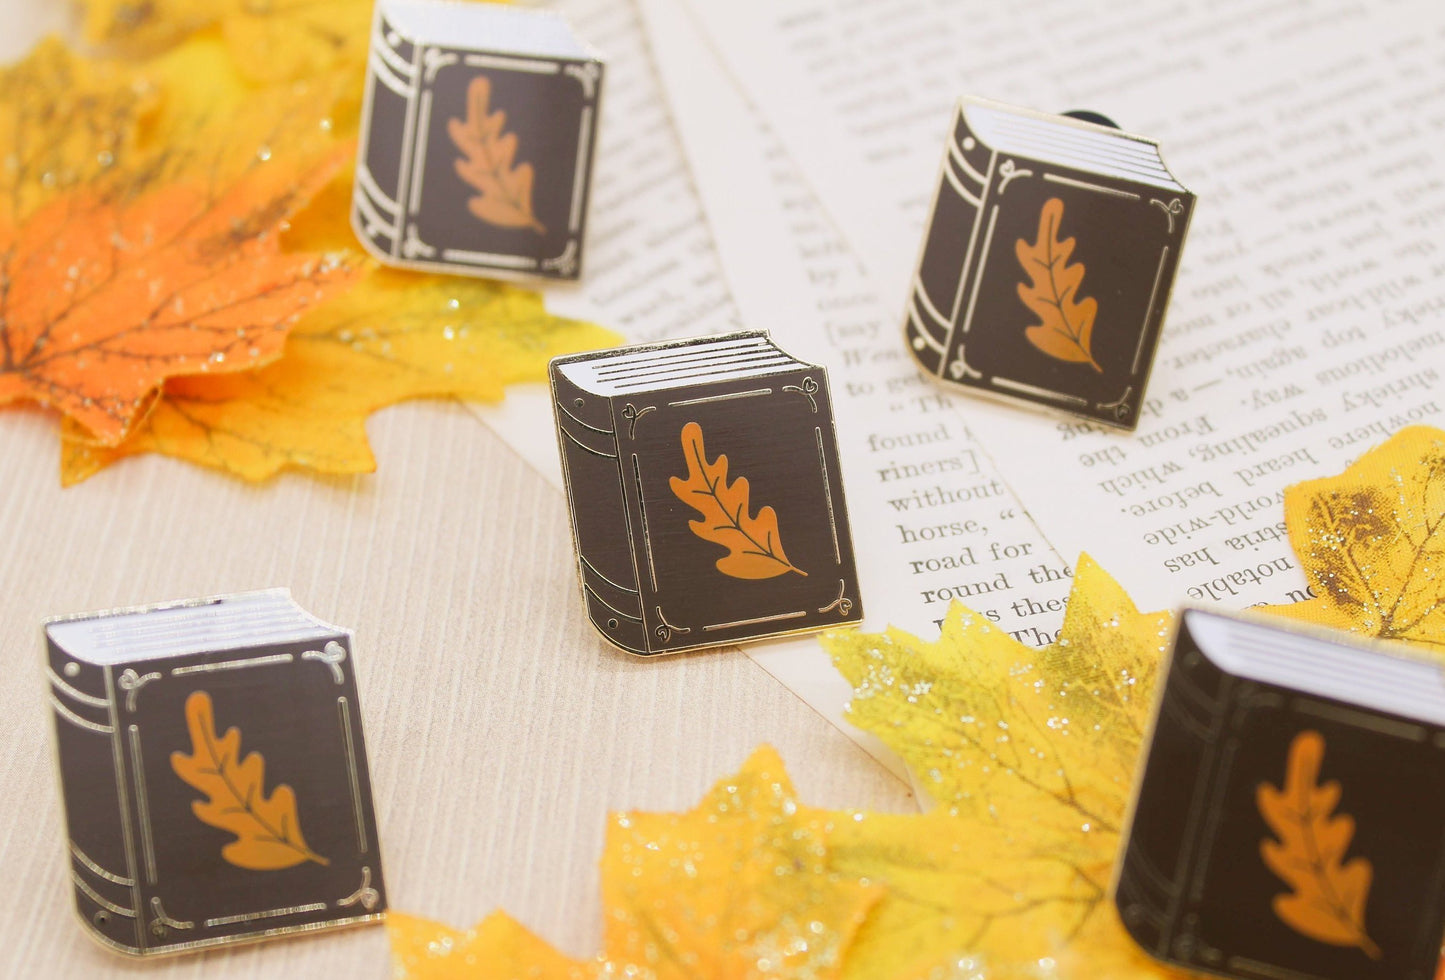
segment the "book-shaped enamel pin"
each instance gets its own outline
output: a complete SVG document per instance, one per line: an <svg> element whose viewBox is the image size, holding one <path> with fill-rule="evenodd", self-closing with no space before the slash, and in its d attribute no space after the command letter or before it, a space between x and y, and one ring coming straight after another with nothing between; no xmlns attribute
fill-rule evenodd
<svg viewBox="0 0 1445 980"><path fill-rule="evenodd" d="M1445 923L1445 680L1439 665L1333 635L1193 609L1184 611L1166 671L1115 882L1114 898L1126 929L1145 951L1171 966L1228 977L1269 980L1432 980L1436 975Z"/></svg>
<svg viewBox="0 0 1445 980"><path fill-rule="evenodd" d="M942 383L1052 407L1126 429L1135 427L1195 198L1167 170L1155 142L1101 125L965 97L958 108L910 296L904 332L908 348L919 365Z"/></svg>
<svg viewBox="0 0 1445 980"><path fill-rule="evenodd" d="M604 65L595 52L578 39L563 19L548 12L453 0L376 0L352 205L352 225L366 248L385 263L419 269L491 277L579 278Z"/></svg>
<svg viewBox="0 0 1445 980"><path fill-rule="evenodd" d="M856 623L862 617L826 373L821 367L797 360L774 345L766 333L749 332L670 343L650 344L555 358L550 373L561 455L585 602L592 624L613 644L635 654L660 654Z"/></svg>
<svg viewBox="0 0 1445 980"><path fill-rule="evenodd" d="M83 926L105 946L132 955L162 954L382 919L387 907L349 634L305 614L282 589L53 620L44 630L74 900Z"/></svg>

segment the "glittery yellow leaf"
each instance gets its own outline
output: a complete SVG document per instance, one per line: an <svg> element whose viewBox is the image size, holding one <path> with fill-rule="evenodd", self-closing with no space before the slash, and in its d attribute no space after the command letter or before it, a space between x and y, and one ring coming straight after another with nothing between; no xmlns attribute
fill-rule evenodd
<svg viewBox="0 0 1445 980"><path fill-rule="evenodd" d="M1293 485L1285 491L1285 518L1291 542L1316 597L1293 605L1267 607L1267 611L1303 621L1339 628L1377 638L1406 641L1445 654L1445 430L1413 425L1364 455L1340 475Z"/></svg>
<svg viewBox="0 0 1445 980"><path fill-rule="evenodd" d="M828 839L835 822L832 815L800 806L779 757L768 747L757 751L740 772L715 786L696 809L684 814L619 813L610 822L603 859L604 951L594 962L568 961L504 916L492 916L471 933L458 934L429 923L408 920L392 937L398 980L535 977L539 980L578 980L597 977L636 977L651 980L761 980L780 977L828 980L841 977L856 930L881 892L878 886L830 868Z"/></svg>
<svg viewBox="0 0 1445 980"><path fill-rule="evenodd" d="M878 888L832 870L828 859L830 815L799 808L791 783L776 752L765 748L755 753L738 775L715 786L699 806L686 814L626 814L613 819L602 864L606 953L612 961L644 968L658 980L694 980L699 977L738 978L785 976L824 978L838 976L841 959L866 911L878 899Z"/></svg>
<svg viewBox="0 0 1445 980"><path fill-rule="evenodd" d="M936 642L895 630L880 634L834 632L822 641L855 690L848 718L898 751L939 805L924 816L881 816L839 821L829 846L833 869L884 883L888 889L858 935L844 975L851 978L924 978L948 964L970 963L990 980L1058 975L1076 980L1171 976L1134 949L1115 918L1106 893L1152 703L1152 691L1169 635L1169 613L1140 613L1117 584L1085 555L1079 562L1060 640L1039 651L1020 644L984 617L955 603Z"/></svg>
<svg viewBox="0 0 1445 980"><path fill-rule="evenodd" d="M475 980L479 978L502 980L600 980L601 970L597 961L580 962L564 956L504 913L494 912L471 930L461 932L422 918L392 911L388 913L387 922L397 980Z"/></svg>
<svg viewBox="0 0 1445 980"><path fill-rule="evenodd" d="M106 50L130 56L143 56L162 50L203 29L217 26L239 70L252 81L277 81L304 77L340 65L362 65L367 53L373 0L139 0L80 0L84 11L82 30L87 41Z"/></svg>
<svg viewBox="0 0 1445 980"><path fill-rule="evenodd" d="M372 411L407 399L450 396L492 402L502 399L506 384L543 380L551 356L617 344L619 337L597 326L548 314L540 294L490 281L401 272L367 264L367 274L346 294L309 312L294 326L280 361L249 373L173 379L132 436L116 447L99 446L74 425L65 427L62 456L62 479L67 485L82 481L118 458L154 451L259 481L289 466L328 473L370 472L376 468L365 430L365 420ZM336 182L300 220L288 244L324 250L350 237L345 225L350 184L347 179Z"/></svg>
<svg viewBox="0 0 1445 980"><path fill-rule="evenodd" d="M135 56L151 55L183 39L189 34L215 22L218 11L230 8L232 0L79 0L82 15L81 28L86 42L112 54Z"/></svg>

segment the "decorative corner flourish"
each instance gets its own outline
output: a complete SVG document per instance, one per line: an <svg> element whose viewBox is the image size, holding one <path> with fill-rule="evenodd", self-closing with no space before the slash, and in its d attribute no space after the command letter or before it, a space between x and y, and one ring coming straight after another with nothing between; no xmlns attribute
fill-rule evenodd
<svg viewBox="0 0 1445 980"><path fill-rule="evenodd" d="M162 679L162 674L158 672L152 672L142 675L132 668L126 668L118 677L117 684L126 694L126 707L128 712L132 713L136 712L136 701L138 693L144 686L152 681Z"/></svg>
<svg viewBox="0 0 1445 980"><path fill-rule="evenodd" d="M1130 399L1133 393L1132 385L1126 387L1119 399L1110 403L1102 403L1097 407L1102 411L1108 411L1117 419L1122 420L1128 416L1132 410Z"/></svg>
<svg viewBox="0 0 1445 980"><path fill-rule="evenodd" d="M359 905L367 911L371 911L376 907L380 900L379 892L371 885L371 872L369 866L362 866L362 883L356 891L334 903L339 909Z"/></svg>
<svg viewBox="0 0 1445 980"><path fill-rule="evenodd" d="M542 261L542 269L550 271L554 271L565 277L569 277L575 274L578 268L578 263L577 259L578 247L577 239L575 237L568 240L566 247L560 255Z"/></svg>
<svg viewBox="0 0 1445 980"><path fill-rule="evenodd" d="M1183 213L1183 204L1179 198L1174 198L1167 204L1157 199L1151 199L1150 204L1162 210L1168 222L1168 233L1173 234L1175 227L1175 218Z"/></svg>
<svg viewBox="0 0 1445 980"><path fill-rule="evenodd" d="M441 69L459 62L459 56L453 53L446 53L437 48L429 47L424 51L423 58L425 73L425 79L427 83L431 83Z"/></svg>
<svg viewBox="0 0 1445 980"><path fill-rule="evenodd" d="M999 172L1002 178L998 192L1000 196L1004 194L1011 181L1017 178L1035 175L1032 170L1021 168L1011 158L1006 160L999 168Z"/></svg>
<svg viewBox="0 0 1445 980"><path fill-rule="evenodd" d="M327 642L322 651L312 650L304 651L301 655L303 660L312 660L322 662L329 668L336 684L340 685L344 683L345 677L341 664L346 661L347 655L345 648L335 640Z"/></svg>
<svg viewBox="0 0 1445 980"><path fill-rule="evenodd" d="M624 406L622 413L624 419L628 421L629 425L628 435L630 440L634 438L637 422L644 416L657 410L656 406L646 406L640 409L629 403Z"/></svg>
<svg viewBox="0 0 1445 980"><path fill-rule="evenodd" d="M691 628L675 626L667 621L660 606L655 607L656 614L661 623L654 631L660 641L665 643L670 641L674 633L681 634L691 633Z"/></svg>
<svg viewBox="0 0 1445 980"><path fill-rule="evenodd" d="M854 605L853 600L845 596L846 588L845 580L839 579L839 596L826 606L819 608L818 612L823 615L835 609L839 611L840 616L845 617L851 613Z"/></svg>
<svg viewBox="0 0 1445 980"><path fill-rule="evenodd" d="M402 245L403 256L408 259L425 258L434 258L437 252L436 248L421 240L414 225L408 225Z"/></svg>
<svg viewBox="0 0 1445 980"><path fill-rule="evenodd" d="M810 375L803 379L801 386L789 385L782 386L782 391L799 393L806 397L814 414L819 410L814 395L819 389L819 385Z"/></svg>
<svg viewBox="0 0 1445 980"><path fill-rule="evenodd" d="M589 100L595 97L596 90L601 74L601 67L595 62L587 62L582 64L570 64L565 67L564 74L577 79L583 88L584 97Z"/></svg>
<svg viewBox="0 0 1445 980"><path fill-rule="evenodd" d="M149 931L158 938L164 937L171 930L189 930L194 928L194 922L177 920L167 915L158 896L151 896L150 905L154 915L149 924Z"/></svg>

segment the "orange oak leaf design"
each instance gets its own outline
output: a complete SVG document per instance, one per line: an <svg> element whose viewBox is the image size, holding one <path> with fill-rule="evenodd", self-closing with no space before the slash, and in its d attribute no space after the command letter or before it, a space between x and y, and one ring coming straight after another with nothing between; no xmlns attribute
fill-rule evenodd
<svg viewBox="0 0 1445 980"><path fill-rule="evenodd" d="M518 145L517 135L504 132L507 114L502 110L490 111L491 83L487 77L479 75L469 83L467 98L467 118L465 122L455 118L448 120L448 132L453 142L465 156L455 161L456 173L480 193L467 201L473 215L482 221L499 227L529 229L544 235L547 229L535 218L532 203L534 172L531 163L513 164Z"/></svg>
<svg viewBox="0 0 1445 980"><path fill-rule="evenodd" d="M669 486L679 499L703 516L688 523L696 537L725 546L729 553L716 561L717 570L730 577L755 580L772 578L791 572L806 576L806 572L794 566L786 557L780 540L778 519L773 507L763 506L754 517L749 514L749 483L744 476L729 484L727 478L727 456L720 454L712 464L707 461L702 428L697 422L688 422L682 430L681 437L688 468L688 478L671 477Z"/></svg>
<svg viewBox="0 0 1445 980"><path fill-rule="evenodd" d="M1083 262L1068 263L1075 246L1075 238L1058 239L1064 208L1062 200L1052 197L1042 206L1037 241L1031 244L1022 238L1016 241L1015 249L1018 260L1031 280L1031 284L1020 283L1017 288L1020 299L1041 321L1027 328L1026 337L1038 350L1061 361L1089 364L1097 373L1103 371L1091 353L1092 332L1097 314L1097 302L1092 298L1077 299L1085 273Z"/></svg>
<svg viewBox="0 0 1445 980"><path fill-rule="evenodd" d="M352 151L342 144L323 156L303 158L295 167L253 168L227 186L215 187L198 177L181 178L131 197L84 189L48 202L17 226L0 219L0 404L28 398L60 409L108 446L121 441L149 403L149 397L168 376L248 369L278 357L292 321L302 310L350 284L354 272L347 262L315 254L280 252L276 229L338 170Z"/></svg>
<svg viewBox="0 0 1445 980"><path fill-rule="evenodd" d="M1289 750L1285 783L1282 790L1263 782L1257 789L1257 808L1278 838L1261 841L1261 857L1273 873L1292 887L1293 892L1273 898L1274 913L1291 929L1311 939L1331 945L1358 948L1372 959L1380 959L1383 953L1366 932L1364 916L1372 879L1372 863L1360 856L1344 862L1356 825L1349 815L1332 816L1342 792L1338 781L1318 782L1326 744L1320 732L1310 730L1296 735Z"/></svg>
<svg viewBox="0 0 1445 980"><path fill-rule="evenodd" d="M279 784L269 796L265 795L264 758L255 750L241 757L241 732L233 726L222 736L217 737L211 697L204 691L195 691L186 700L185 713L192 744L192 755L174 751L171 756L172 769L184 782L207 795L207 800L191 802L194 814L204 823L236 835L237 839L222 847L222 857L233 866L253 870L280 870L310 861L325 866L330 861L309 849L300 831L295 793L289 785Z"/></svg>

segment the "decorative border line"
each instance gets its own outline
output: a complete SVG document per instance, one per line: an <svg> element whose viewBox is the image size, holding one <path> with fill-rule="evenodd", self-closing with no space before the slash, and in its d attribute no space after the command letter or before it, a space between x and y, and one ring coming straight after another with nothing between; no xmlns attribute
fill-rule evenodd
<svg viewBox="0 0 1445 980"><path fill-rule="evenodd" d="M144 862L147 884L155 884L158 876L157 872L151 822L149 812L149 803L145 779L139 729L137 725L131 723L128 727L128 740L137 792L137 808L141 834L142 853Z"/></svg>
<svg viewBox="0 0 1445 980"><path fill-rule="evenodd" d="M129 887L135 884L134 879L114 874L104 869L87 855L72 840L68 842L73 856L87 869L99 877L118 885Z"/></svg>
<svg viewBox="0 0 1445 980"><path fill-rule="evenodd" d="M368 853L368 846L358 773L358 767L353 734L350 722L349 700L344 696L337 699L338 711L348 764L347 768L359 849L362 854Z"/></svg>
<svg viewBox="0 0 1445 980"><path fill-rule="evenodd" d="M279 654L246 660L235 660L196 664L183 667L173 668L170 672L172 677L183 676L189 674L263 666L275 665L293 662L295 658L293 654Z"/></svg>

